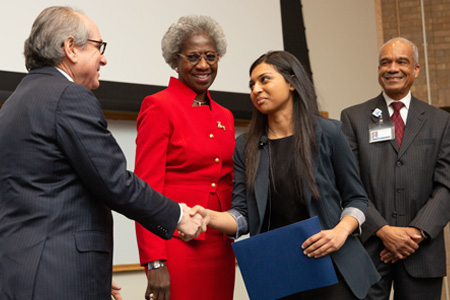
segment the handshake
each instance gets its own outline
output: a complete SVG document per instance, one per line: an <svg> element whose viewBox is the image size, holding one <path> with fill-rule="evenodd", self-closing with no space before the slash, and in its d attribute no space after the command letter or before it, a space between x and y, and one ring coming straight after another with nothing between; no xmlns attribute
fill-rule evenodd
<svg viewBox="0 0 450 300"><path fill-rule="evenodd" d="M206 209L198 205L191 209L185 203L180 204L183 211L183 215L180 221L177 226L177 230L179 235L182 240L187 241L197 237L203 232L205 232L208 224L210 220Z"/></svg>

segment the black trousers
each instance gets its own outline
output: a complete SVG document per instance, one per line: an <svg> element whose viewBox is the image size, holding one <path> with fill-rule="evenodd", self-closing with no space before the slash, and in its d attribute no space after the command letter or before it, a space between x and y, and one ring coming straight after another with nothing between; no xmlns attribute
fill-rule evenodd
<svg viewBox="0 0 450 300"><path fill-rule="evenodd" d="M386 264L382 262L378 262L377 269L382 277L380 281L373 285L370 290L366 300L389 300L392 286L393 292L393 300L440 300L442 291L442 278L414 278L409 275L405 268L402 259L393 264L391 263Z"/></svg>
<svg viewBox="0 0 450 300"><path fill-rule="evenodd" d="M380 281L374 284L369 291L368 296L364 299L369 300L389 300L391 292L391 287L393 290L393 300L440 300L442 291L442 277L430 278L417 278L411 277L405 268L403 259L393 263L385 263L380 260L379 253L384 249L384 245L379 241L377 237L371 237L364 245L368 252L381 277Z"/></svg>

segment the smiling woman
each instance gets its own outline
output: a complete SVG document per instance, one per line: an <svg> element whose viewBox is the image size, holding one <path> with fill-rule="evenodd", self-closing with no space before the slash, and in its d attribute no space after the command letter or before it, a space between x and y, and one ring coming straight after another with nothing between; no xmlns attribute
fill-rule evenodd
<svg viewBox="0 0 450 300"><path fill-rule="evenodd" d="M181 46L181 52L176 62L179 80L194 91L197 95L194 100L193 104L198 106L207 104L206 92L213 82L217 74L218 64L218 57L215 42L211 37L204 33L200 33L185 38L185 40Z"/></svg>
<svg viewBox="0 0 450 300"><path fill-rule="evenodd" d="M162 40L163 55L166 61L178 74L178 78L171 77L168 89L145 98L142 104L137 123L138 132L136 142L136 174L150 184L153 188L174 200L192 207L197 204L216 210L228 210L231 206L232 168L232 156L234 149L235 134L233 117L230 111L221 106L212 99L209 90L217 75L219 60L226 52L226 43L224 34L219 24L210 17L202 16L181 17L178 22L170 27ZM137 223L136 228L141 265L146 266L148 277L147 298L152 294L158 299L189 299L214 299L231 300L233 296L235 261L230 240L217 230L209 230L198 238L187 243L176 237L169 241L165 241L152 234ZM201 291L191 288L201 283Z"/></svg>

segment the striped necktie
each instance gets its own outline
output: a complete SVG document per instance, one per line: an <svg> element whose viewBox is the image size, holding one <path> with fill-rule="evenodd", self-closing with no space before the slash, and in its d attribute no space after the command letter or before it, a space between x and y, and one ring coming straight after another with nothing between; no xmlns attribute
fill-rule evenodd
<svg viewBox="0 0 450 300"><path fill-rule="evenodd" d="M395 101L390 104L394 110L394 112L391 118L395 127L395 133L399 148L400 148L404 132L405 123L404 122L402 118L400 113L400 109L404 106L404 103L400 101Z"/></svg>

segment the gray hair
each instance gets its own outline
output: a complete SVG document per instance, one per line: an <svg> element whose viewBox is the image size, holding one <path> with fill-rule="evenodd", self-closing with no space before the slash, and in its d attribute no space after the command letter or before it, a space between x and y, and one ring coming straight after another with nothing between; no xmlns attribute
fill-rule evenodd
<svg viewBox="0 0 450 300"><path fill-rule="evenodd" d="M62 46L67 38L73 36L75 44L84 47L91 33L89 28L85 22L77 15L75 10L69 7L61 6L53 6L43 10L33 23L29 37L25 40L24 49L25 63L27 70L37 67L46 66L55 66L59 64L65 56Z"/></svg>
<svg viewBox="0 0 450 300"><path fill-rule="evenodd" d="M413 53L414 66L417 66L419 63L419 54L417 46L414 43L407 39L402 37L394 37L383 44L380 48L380 54L381 52L387 44L397 41L409 44L412 47Z"/></svg>
<svg viewBox="0 0 450 300"><path fill-rule="evenodd" d="M194 35L203 33L207 35L215 41L217 51L220 56L225 56L227 44L223 30L217 21L208 16L183 16L175 23L171 25L163 37L161 43L163 57L173 70L177 67L175 63L178 53L180 53L183 42L188 38Z"/></svg>

